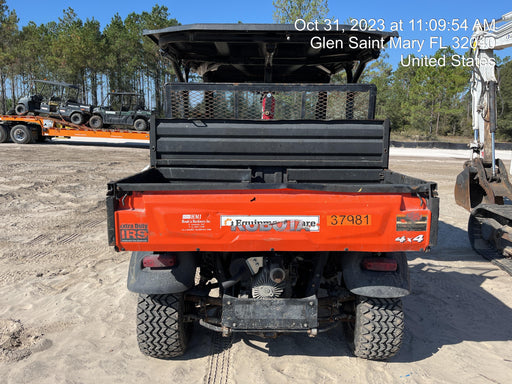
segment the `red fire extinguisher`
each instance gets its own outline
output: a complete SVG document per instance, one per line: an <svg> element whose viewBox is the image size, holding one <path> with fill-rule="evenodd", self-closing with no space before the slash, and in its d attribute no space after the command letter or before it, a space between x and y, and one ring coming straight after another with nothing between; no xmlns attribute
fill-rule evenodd
<svg viewBox="0 0 512 384"><path fill-rule="evenodd" d="M263 97L262 104L262 119L267 120L275 119L274 118L275 104L275 100L274 96L270 93L268 93Z"/></svg>

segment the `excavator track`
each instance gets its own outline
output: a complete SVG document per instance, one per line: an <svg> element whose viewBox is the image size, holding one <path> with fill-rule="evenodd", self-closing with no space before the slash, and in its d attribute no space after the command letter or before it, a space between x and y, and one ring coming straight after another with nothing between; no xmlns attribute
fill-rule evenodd
<svg viewBox="0 0 512 384"><path fill-rule="evenodd" d="M511 255L512 249L512 206L489 204L483 204L475 208L471 214L468 223L468 233L470 242L473 249L482 256L512 276L512 259Z"/></svg>

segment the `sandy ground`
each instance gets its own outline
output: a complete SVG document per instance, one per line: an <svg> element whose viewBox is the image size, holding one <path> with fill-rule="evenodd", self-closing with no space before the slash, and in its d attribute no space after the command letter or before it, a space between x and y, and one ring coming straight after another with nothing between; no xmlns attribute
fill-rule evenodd
<svg viewBox="0 0 512 384"><path fill-rule="evenodd" d="M95 145L71 142L67 144L52 143L33 145L1 144L0 153L0 383L11 383L346 383L510 383L512 376L512 277L474 253L470 248L465 231L468 213L454 203L452 191L456 175L463 165L459 154L446 152L433 158L406 157L407 153L391 150L391 169L413 176L438 182L441 199L441 216L439 245L428 254L414 253L409 256L413 293L405 299L406 334L402 351L388 362L373 362L351 357L340 328L311 339L302 335L283 336L271 341L238 336L227 342L197 325L187 356L173 361L160 361L143 356L138 349L135 336L136 295L126 291L126 281L129 253L117 253L107 245L105 198L107 182L129 175L144 168L149 161L147 148L143 145L123 146L119 144Z"/></svg>

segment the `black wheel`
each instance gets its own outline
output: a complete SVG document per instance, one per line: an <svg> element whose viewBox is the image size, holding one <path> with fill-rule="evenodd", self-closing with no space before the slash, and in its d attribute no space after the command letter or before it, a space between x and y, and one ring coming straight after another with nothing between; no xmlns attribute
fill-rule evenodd
<svg viewBox="0 0 512 384"><path fill-rule="evenodd" d="M14 143L21 144L25 144L33 142L33 138L31 130L25 125L15 125L11 130L10 135L11 139Z"/></svg>
<svg viewBox="0 0 512 384"><path fill-rule="evenodd" d="M185 323L183 318L185 310L185 303L182 294L152 295L139 294L137 313L137 338L139 347L142 353L149 356L162 359L167 359L179 356L185 352L192 329L192 323Z"/></svg>
<svg viewBox="0 0 512 384"><path fill-rule="evenodd" d="M82 113L78 112L73 112L70 117L70 121L74 124L81 125L79 124L83 124L84 120Z"/></svg>
<svg viewBox="0 0 512 384"><path fill-rule="evenodd" d="M3 143L7 141L9 136L8 137L8 133L7 128L6 128L2 125L0 125L0 143Z"/></svg>
<svg viewBox="0 0 512 384"><path fill-rule="evenodd" d="M90 118L89 123L90 127L93 128L98 129L103 127L103 121L101 117L102 116L95 115Z"/></svg>
<svg viewBox="0 0 512 384"><path fill-rule="evenodd" d="M27 112L27 107L23 104L19 104L15 106L15 111L17 115L25 115L28 111Z"/></svg>
<svg viewBox="0 0 512 384"><path fill-rule="evenodd" d="M352 313L355 317L353 322L344 323L345 334L351 348L355 356L367 359L376 360L383 360L391 357L397 354L401 346L404 330L404 318L401 299L381 298L372 298L360 296L353 305Z"/></svg>
<svg viewBox="0 0 512 384"><path fill-rule="evenodd" d="M147 130L147 121L142 118L139 118L134 121L134 129L138 131L143 131Z"/></svg>

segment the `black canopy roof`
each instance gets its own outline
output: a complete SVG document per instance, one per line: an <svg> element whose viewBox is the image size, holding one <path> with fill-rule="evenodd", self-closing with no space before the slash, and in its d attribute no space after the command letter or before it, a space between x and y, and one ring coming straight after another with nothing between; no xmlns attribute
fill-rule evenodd
<svg viewBox="0 0 512 384"><path fill-rule="evenodd" d="M397 32L367 32L356 30L351 30L352 26L333 26L331 31L325 31L326 26L318 25L317 31L298 31L293 25L283 24L193 24L189 25L170 27L158 30L147 30L143 33L151 38L172 61L175 69L179 72L180 80L184 80L181 69L185 70L185 76L191 71L202 75L205 82L253 82L310 83L329 82L331 75L346 69L348 82L357 82L366 63L378 57L383 46L393 36L398 36ZM312 42L321 45L319 48L312 46Z"/></svg>

